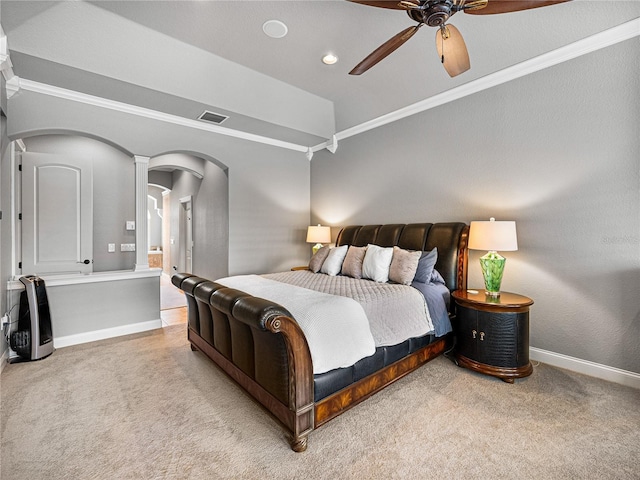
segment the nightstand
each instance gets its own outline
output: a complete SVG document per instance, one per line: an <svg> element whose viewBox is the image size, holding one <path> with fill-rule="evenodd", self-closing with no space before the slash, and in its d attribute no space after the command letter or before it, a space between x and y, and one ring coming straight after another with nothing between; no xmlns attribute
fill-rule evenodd
<svg viewBox="0 0 640 480"><path fill-rule="evenodd" d="M295 266L291 268L291 271L298 271L305 270L309 270L309 266L307 265L303 266Z"/></svg>
<svg viewBox="0 0 640 480"><path fill-rule="evenodd" d="M484 291L457 290L452 293L456 306L456 316L453 322L453 329L456 337L455 358L458 365L479 372L497 377L508 383L513 383L515 379L531 375L533 368L529 360L529 307L533 304L533 300L527 297L503 291L498 298L485 295Z"/></svg>

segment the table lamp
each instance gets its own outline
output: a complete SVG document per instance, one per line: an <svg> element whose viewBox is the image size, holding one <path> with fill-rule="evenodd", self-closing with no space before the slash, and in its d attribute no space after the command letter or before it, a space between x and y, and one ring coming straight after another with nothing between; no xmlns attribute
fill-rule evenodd
<svg viewBox="0 0 640 480"><path fill-rule="evenodd" d="M306 243L315 243L312 249L314 255L321 247L322 249L323 243L331 243L331 230L329 226L322 226L319 224L316 226L310 226L308 227Z"/></svg>
<svg viewBox="0 0 640 480"><path fill-rule="evenodd" d="M495 218L491 218L490 221L472 221L470 225L469 240L469 249L478 250L487 250L488 252L480 258L480 262L485 284L485 294L489 296L496 297L500 296L500 288L506 259L496 252L499 251L517 251L517 244L516 227L514 221L495 221Z"/></svg>

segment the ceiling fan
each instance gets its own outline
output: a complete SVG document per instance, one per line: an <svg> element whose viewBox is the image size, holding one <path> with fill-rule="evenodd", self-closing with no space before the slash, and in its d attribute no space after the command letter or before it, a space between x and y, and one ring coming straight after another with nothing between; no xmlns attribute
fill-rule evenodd
<svg viewBox="0 0 640 480"><path fill-rule="evenodd" d="M365 72L392 53L407 41L424 25L437 27L436 38L436 47L442 63L449 76L454 77L470 69L470 63L467 48L463 38L458 29L452 25L447 23L451 16L460 11L471 14L481 15L506 13L542 7L565 2L572 0L376 0L347 0L354 3L383 8L401 10L405 10L411 19L419 23L414 26L408 27L377 48L348 73L352 75L359 75Z"/></svg>

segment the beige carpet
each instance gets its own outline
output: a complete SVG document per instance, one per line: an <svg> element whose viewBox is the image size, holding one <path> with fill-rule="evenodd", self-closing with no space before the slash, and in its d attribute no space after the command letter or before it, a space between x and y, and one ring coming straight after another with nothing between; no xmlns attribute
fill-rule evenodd
<svg viewBox="0 0 640 480"><path fill-rule="evenodd" d="M291 451L277 423L202 355L191 351L186 341L185 325L62 349L42 361L8 365L1 375L1 480L22 479L426 479L640 479L640 391L542 365L536 367L532 376L512 385L456 367L442 356L309 435L309 450L299 455Z"/></svg>

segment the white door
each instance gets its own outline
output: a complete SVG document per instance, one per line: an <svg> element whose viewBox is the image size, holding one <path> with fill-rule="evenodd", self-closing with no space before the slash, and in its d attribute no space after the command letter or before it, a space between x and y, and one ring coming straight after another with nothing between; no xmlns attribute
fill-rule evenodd
<svg viewBox="0 0 640 480"><path fill-rule="evenodd" d="M72 158L66 156L35 153L22 153L22 274L73 273L92 273L93 245L92 164L90 159Z"/></svg>

